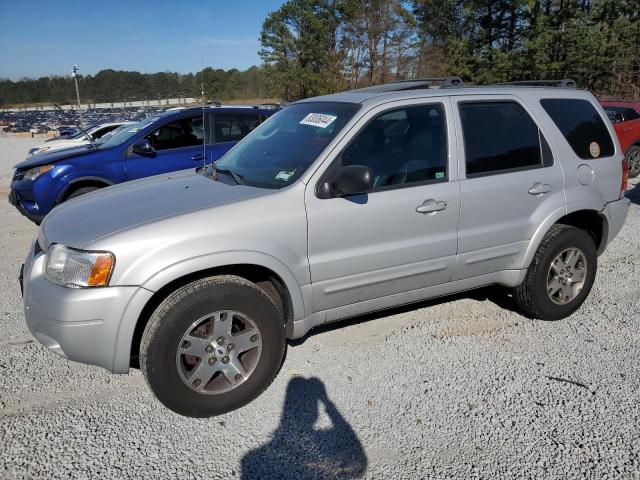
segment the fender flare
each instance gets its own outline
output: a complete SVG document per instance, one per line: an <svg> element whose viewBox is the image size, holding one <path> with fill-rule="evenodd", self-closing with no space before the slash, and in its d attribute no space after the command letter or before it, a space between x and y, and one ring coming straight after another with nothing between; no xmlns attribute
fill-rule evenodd
<svg viewBox="0 0 640 480"><path fill-rule="evenodd" d="M56 198L56 205L61 203L66 194L73 185L85 181L90 181L103 183L107 186L111 186L115 183L102 177L94 176L80 176L72 179L68 181L64 187L58 194Z"/></svg>
<svg viewBox="0 0 640 480"><path fill-rule="evenodd" d="M265 253L256 251L224 251L188 258L167 266L142 282L141 286L146 289L155 292L174 281L193 273L218 268L231 267L239 265L249 265L265 268L276 274L282 281L288 292L293 310L293 322L305 317L305 304L301 286L292 272L285 264L275 257Z"/></svg>
<svg viewBox="0 0 640 480"><path fill-rule="evenodd" d="M601 254L605 247L608 236L608 223L606 217L601 214L604 205L594 205L594 201L584 200L585 201L573 202L554 211L549 215L545 219L538 227L531 239L523 258L522 268L527 269L531 263L536 252L544 237L551 227L562 218L572 213L580 211L589 211L599 214L603 221L603 232L601 244L597 254Z"/></svg>

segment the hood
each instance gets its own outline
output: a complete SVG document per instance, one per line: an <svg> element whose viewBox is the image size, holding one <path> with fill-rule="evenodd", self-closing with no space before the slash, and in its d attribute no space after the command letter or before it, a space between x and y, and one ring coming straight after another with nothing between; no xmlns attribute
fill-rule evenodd
<svg viewBox="0 0 640 480"><path fill-rule="evenodd" d="M31 168L42 165L54 163L66 159L94 152L93 148L90 145L87 144L74 147L52 150L53 151L33 155L29 157L24 161L14 166L17 169Z"/></svg>
<svg viewBox="0 0 640 480"><path fill-rule="evenodd" d="M268 194L273 190L237 185L229 185L218 181L214 181L190 170L159 176L155 176L102 189L62 204L54 209L45 218L41 226L41 233L45 250L51 243L58 243L77 248L83 248L92 241L124 229L184 213Z"/></svg>

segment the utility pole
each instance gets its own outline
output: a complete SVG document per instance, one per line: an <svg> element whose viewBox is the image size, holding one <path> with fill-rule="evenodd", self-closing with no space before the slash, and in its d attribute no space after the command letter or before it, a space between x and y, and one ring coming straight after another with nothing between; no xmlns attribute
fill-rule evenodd
<svg viewBox="0 0 640 480"><path fill-rule="evenodd" d="M71 73L74 80L77 100L78 109L80 118L80 126L84 128L84 123L82 113L79 91L77 76L78 68L76 64L74 64Z"/></svg>

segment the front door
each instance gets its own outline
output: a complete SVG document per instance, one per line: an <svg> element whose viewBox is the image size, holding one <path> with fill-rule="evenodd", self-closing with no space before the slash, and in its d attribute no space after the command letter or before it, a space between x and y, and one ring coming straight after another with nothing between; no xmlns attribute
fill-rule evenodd
<svg viewBox="0 0 640 480"><path fill-rule="evenodd" d="M172 120L156 129L145 136L155 150L155 154L142 156L129 151L127 158L126 167L127 180L131 180L164 173L191 168L197 168L205 163L205 157L211 157L211 146L203 148L204 132L208 130L208 112L205 117L207 126L203 126L203 118L202 114L195 116ZM207 141L209 136L207 132Z"/></svg>
<svg viewBox="0 0 640 480"><path fill-rule="evenodd" d="M307 187L306 204L308 219L308 252L315 312L386 297L387 305L393 304L392 295L447 282L451 279L456 260L457 238L456 232L460 205L459 187L455 172L454 142L447 130L450 123L450 101L446 98L397 103L393 106L379 107L360 120L361 129L351 140L345 140L331 167L313 178ZM368 194L337 198L318 198L316 186L339 167L347 165L365 165L371 167L374 177L374 189Z"/></svg>

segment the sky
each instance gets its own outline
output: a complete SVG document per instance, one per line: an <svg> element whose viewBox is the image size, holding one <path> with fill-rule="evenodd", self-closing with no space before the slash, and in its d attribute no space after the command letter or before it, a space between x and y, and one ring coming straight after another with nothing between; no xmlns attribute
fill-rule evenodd
<svg viewBox="0 0 640 480"><path fill-rule="evenodd" d="M110 0L104 1L52 0L0 0L0 77L15 80L25 77L34 78L51 75L67 75L73 64L77 64L81 74L92 75L103 69L130 70L145 72L173 71L183 73L200 71L203 59L205 67L228 69L233 68L243 69L260 64L259 52L259 35L263 21L269 13L279 8L283 0Z"/></svg>

